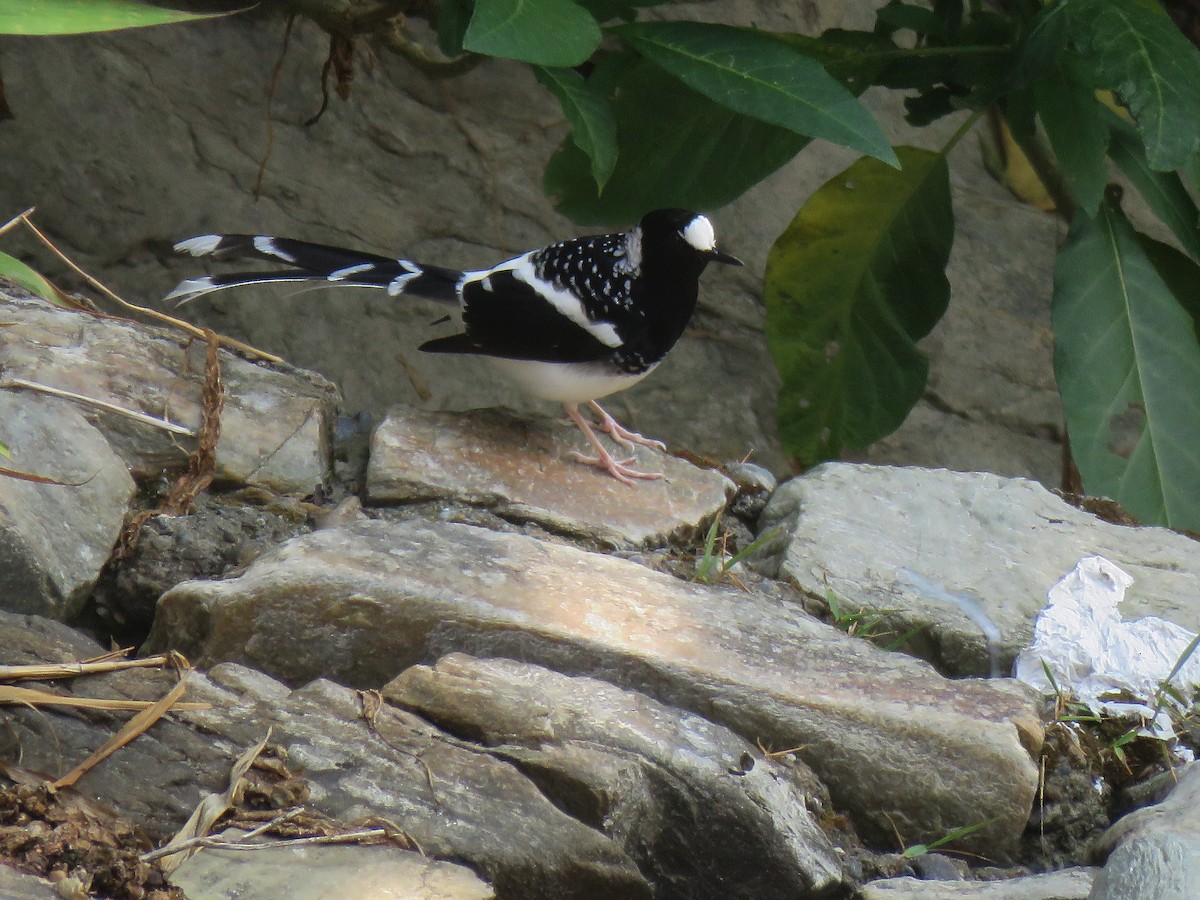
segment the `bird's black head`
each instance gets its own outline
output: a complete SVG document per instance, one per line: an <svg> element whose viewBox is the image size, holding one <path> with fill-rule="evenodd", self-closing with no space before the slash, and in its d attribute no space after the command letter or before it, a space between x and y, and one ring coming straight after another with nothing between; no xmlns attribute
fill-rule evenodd
<svg viewBox="0 0 1200 900"><path fill-rule="evenodd" d="M642 235L643 249L653 247L655 252L664 255L698 258L703 263L716 262L740 266L744 264L738 258L717 249L713 227L707 217L687 210L671 208L655 210L645 214L639 224Z"/></svg>

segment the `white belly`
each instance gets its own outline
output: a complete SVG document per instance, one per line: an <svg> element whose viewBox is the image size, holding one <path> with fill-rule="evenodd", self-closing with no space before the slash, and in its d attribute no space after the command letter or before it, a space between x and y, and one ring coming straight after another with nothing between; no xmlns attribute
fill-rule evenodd
<svg viewBox="0 0 1200 900"><path fill-rule="evenodd" d="M487 360L505 378L535 397L565 403L578 403L601 398L633 386L647 376L653 369L634 375L615 372L610 365L604 363L590 364L572 364L506 359L492 357Z"/></svg>

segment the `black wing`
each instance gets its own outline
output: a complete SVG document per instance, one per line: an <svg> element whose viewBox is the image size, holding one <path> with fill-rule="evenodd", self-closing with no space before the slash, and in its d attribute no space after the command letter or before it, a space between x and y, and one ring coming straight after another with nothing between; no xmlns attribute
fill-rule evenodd
<svg viewBox="0 0 1200 900"><path fill-rule="evenodd" d="M426 342L419 348L426 352L474 354L504 358L549 362L581 362L601 360L611 356L615 347L564 314L535 286L524 281L511 270L499 270L465 282L460 290L463 309L464 333Z"/></svg>

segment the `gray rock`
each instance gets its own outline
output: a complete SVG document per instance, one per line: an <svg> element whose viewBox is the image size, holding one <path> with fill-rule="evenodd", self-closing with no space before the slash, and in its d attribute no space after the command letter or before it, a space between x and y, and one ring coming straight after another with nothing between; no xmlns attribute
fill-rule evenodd
<svg viewBox="0 0 1200 900"><path fill-rule="evenodd" d="M878 650L806 615L798 606L752 593L688 584L628 561L538 540L448 522L367 522L324 530L288 542L233 580L182 584L163 596L147 648L175 647L203 666L226 659L247 663L296 684L321 675L364 687L383 683L411 664L429 663L450 652L518 658L570 673L593 675L725 725L747 739L778 749L804 747L800 754L830 788L836 806L850 810L861 829L891 839L893 824L910 840L935 839L953 827L990 821L966 842L996 855L1012 847L1028 816L1038 776L1029 755L1040 745L1041 731L1034 692L1010 681L945 680L923 661Z"/></svg>
<svg viewBox="0 0 1200 900"><path fill-rule="evenodd" d="M1089 895L1097 870L1079 867L1051 873L1024 876L1008 880L957 882L932 882L910 877L879 880L863 885L858 896L862 900L933 900L959 898L966 900L1085 900ZM1139 894L1145 900L1153 897L1158 900L1160 895Z"/></svg>
<svg viewBox="0 0 1200 900"><path fill-rule="evenodd" d="M777 487L778 481L769 471L757 464L744 462L733 462L725 465L724 469L740 491L749 492L764 492L768 494Z"/></svg>
<svg viewBox="0 0 1200 900"><path fill-rule="evenodd" d="M187 860L171 876L172 883L183 889L190 900L328 900L332 898L400 898L404 900L491 900L497 895L468 868L389 846L324 845L289 847L285 841L268 842L255 840L270 847L256 852L208 848ZM244 833L232 828L220 834L223 839L238 841Z"/></svg>
<svg viewBox="0 0 1200 900"><path fill-rule="evenodd" d="M987 638L972 616L972 599L999 632L998 660L1000 672L1010 672L1016 654L1031 641L1033 621L1045 603L1046 591L1084 556L1100 553L1135 577L1122 611L1127 619L1153 614L1192 628L1200 618L1200 543L1162 528L1135 528L1110 524L1066 503L1036 483L988 474L827 463L777 488L760 519L760 530L783 524L786 532L764 549L764 570L819 598L830 588L848 610L886 611L898 632L927 624L924 636L909 642L905 649L933 660L944 671L959 674L986 674L992 663ZM968 596L961 604L945 600L939 592Z"/></svg>
<svg viewBox="0 0 1200 900"><path fill-rule="evenodd" d="M489 507L506 518L533 521L553 531L572 534L615 546L657 545L694 535L702 523L718 513L735 489L719 472L698 468L676 457L638 447L634 467L649 472L665 472L665 479L626 485L599 470L570 460L570 450L587 449L585 440L573 424L523 421L497 411L440 414L395 406L374 433L367 476L367 493L372 503L402 503L435 498L446 498Z"/></svg>
<svg viewBox="0 0 1200 900"><path fill-rule="evenodd" d="M431 667L414 665L383 689L384 698L429 720L450 733L481 743L528 774L556 804L612 837L637 862L662 897L727 898L732 890L747 898L788 898L829 894L844 886L841 862L807 806L828 810L827 792L802 763L789 767L764 756L754 745L696 715L671 709L642 695L590 678L565 676L540 667L500 659L484 660L453 653Z"/></svg>
<svg viewBox="0 0 1200 900"><path fill-rule="evenodd" d="M111 450L102 433L94 427L66 400L0 391L0 438L11 452L11 459L0 459L5 467L53 478L68 484L44 484L0 476L0 609L68 620L79 612L118 539L135 486L120 457ZM5 347L13 341L8 327L0 344L0 370Z"/></svg>
<svg viewBox="0 0 1200 900"><path fill-rule="evenodd" d="M225 789L233 761L272 729L272 742L284 748L291 766L301 772L309 793L306 805L346 823L372 815L396 822L429 855L470 865L505 898L649 898L651 889L631 859L604 835L558 809L514 766L473 745L451 738L417 717L384 704L371 723L356 692L322 680L294 692L260 673L237 666L220 666L206 675L193 673L185 699L212 703L212 710L173 713L82 777L77 789L113 807L160 842L178 830L204 794ZM57 776L77 764L116 732L125 717L102 713L77 714L6 707L0 710L0 759ZM99 646L51 621L0 614L7 658L22 662L86 658L100 654ZM175 682L170 673L147 670L133 670L75 680L72 687L80 695L147 700L160 698Z"/></svg>
<svg viewBox="0 0 1200 900"><path fill-rule="evenodd" d="M1200 764L1191 763L1179 775L1178 784L1162 802L1132 812L1114 824L1101 840L1100 853L1108 857L1096 877L1090 900L1140 900L1147 897L1156 900L1187 900L1195 896L1200 879Z"/></svg>
<svg viewBox="0 0 1200 900"><path fill-rule="evenodd" d="M314 507L305 508L287 498L274 498L270 504L250 503L239 493L203 493L196 498L187 516L156 515L142 525L134 552L107 567L93 594L98 615L119 633L132 633L139 642L150 629L159 596L169 588L185 580L220 577L238 565L242 565L297 533L312 530L307 515Z"/></svg>
<svg viewBox="0 0 1200 900"><path fill-rule="evenodd" d="M181 332L57 308L38 301L22 301L0 295L0 313L6 322L5 339L0 345L0 367L6 380L23 379L76 393L196 430L200 420L205 351L204 341L189 343ZM280 493L306 494L328 478L331 464L328 434L338 396L336 389L318 376L288 367L254 363L222 350L221 371L225 392L216 462L218 479L261 486ZM180 470L196 441L80 402L78 412L99 429L136 476L149 478ZM45 396L35 391L23 391L24 400Z"/></svg>
<svg viewBox="0 0 1200 900"><path fill-rule="evenodd" d="M916 856L911 861L910 865L920 879L933 881L961 881L966 878L968 871L967 863L941 853L931 852Z"/></svg>
<svg viewBox="0 0 1200 900"><path fill-rule="evenodd" d="M20 872L4 864L0 864L0 899L5 900L64 900L51 882L44 878Z"/></svg>

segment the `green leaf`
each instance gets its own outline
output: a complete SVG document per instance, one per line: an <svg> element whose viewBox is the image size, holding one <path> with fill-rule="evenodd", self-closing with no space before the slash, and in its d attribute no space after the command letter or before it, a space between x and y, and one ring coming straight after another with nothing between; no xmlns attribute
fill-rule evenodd
<svg viewBox="0 0 1200 900"><path fill-rule="evenodd" d="M11 459L11 453L7 445L2 441L0 441L0 455L6 458Z"/></svg>
<svg viewBox="0 0 1200 900"><path fill-rule="evenodd" d="M1104 121L1107 110L1096 100L1094 88L1077 73L1075 65L1069 56L1064 56L1054 65L1048 68L1034 85L1034 95L1038 113L1062 171L1082 211L1089 215L1094 215L1102 199L1108 176L1106 156L1109 133Z"/></svg>
<svg viewBox="0 0 1200 900"><path fill-rule="evenodd" d="M52 304L68 308L75 308L75 304L71 303L60 290L39 273L24 262L0 251L0 276L8 279L24 288L31 293Z"/></svg>
<svg viewBox="0 0 1200 900"><path fill-rule="evenodd" d="M650 22L621 26L611 29L638 51L696 91L733 110L805 136L827 140L859 151L893 165L899 164L886 136L855 96L825 72L818 63L798 53L770 35L749 29L693 22Z"/></svg>
<svg viewBox="0 0 1200 900"><path fill-rule="evenodd" d="M1155 270L1165 283L1172 294L1191 318L1194 332L1200 346L1200 292L1196 286L1197 267L1193 261L1173 247L1157 241L1144 234L1138 233L1138 240L1140 247Z"/></svg>
<svg viewBox="0 0 1200 900"><path fill-rule="evenodd" d="M843 447L863 448L896 428L923 393L929 363L914 345L943 315L950 295L944 270L954 235L947 164L939 153L901 146L897 151L904 168L897 172L867 158L859 161L815 191L769 252L765 282L766 326L769 347L783 381L779 401L780 430L786 452L807 464L836 457Z"/></svg>
<svg viewBox="0 0 1200 900"><path fill-rule="evenodd" d="M829 29L817 37L794 33L773 33L774 38L821 64L828 74L844 86L856 97L872 84L883 69L907 53L886 37L871 32L839 29Z"/></svg>
<svg viewBox="0 0 1200 900"><path fill-rule="evenodd" d="M473 0L443 0L437 12L437 33L439 49L447 58L453 58L463 53L463 40L473 12Z"/></svg>
<svg viewBox="0 0 1200 900"><path fill-rule="evenodd" d="M1074 456L1088 493L1111 497L1141 521L1200 531L1200 352L1190 315L1144 251L1139 237L1120 210L1107 199L1094 218L1077 214L1056 262L1052 310L1055 341L1055 367ZM1200 282L1200 268L1190 263L1192 275L1185 289L1193 291Z"/></svg>
<svg viewBox="0 0 1200 900"><path fill-rule="evenodd" d="M591 159L591 170L598 194L602 192L615 166L618 154L616 124L606 95L588 82L577 72L571 69L535 67L534 72L538 80L556 96L571 126L574 145Z"/></svg>
<svg viewBox="0 0 1200 900"><path fill-rule="evenodd" d="M134 0L0 0L0 34L19 35L59 35L109 31L213 18L251 9L255 4L237 4L232 8L221 11L199 13L161 7Z"/></svg>
<svg viewBox="0 0 1200 900"><path fill-rule="evenodd" d="M1065 8L1070 20L1070 34L1082 56L1079 62L1093 70L1097 87L1110 89L1118 94L1131 113L1144 142L1150 166L1157 171L1169 171L1185 166L1200 148L1200 53L1161 9L1125 0L1072 0Z"/></svg>
<svg viewBox="0 0 1200 900"><path fill-rule="evenodd" d="M1158 218L1171 229L1183 248L1195 261L1200 262L1200 212L1177 173L1171 172L1157 172L1149 166L1144 147L1133 127L1116 115L1110 115L1108 120L1111 130L1109 155L1142 196Z"/></svg>
<svg viewBox="0 0 1200 900"><path fill-rule="evenodd" d="M476 0L475 11L463 40L464 49L477 53L518 60L550 67L569 67L578 65L587 60L599 45L601 32L596 20L583 8L570 0Z"/></svg>
<svg viewBox="0 0 1200 900"><path fill-rule="evenodd" d="M612 108L619 140L619 155L603 194L598 197L587 156L567 139L550 160L545 173L544 186L547 194L555 198L557 210L583 225L615 225L637 221L647 210L670 207L712 209L726 204L795 156L808 140L783 129L738 114L699 95L651 63L635 57L627 66L615 61L603 68L616 70L611 82ZM589 81L595 82L602 74L600 66Z"/></svg>

